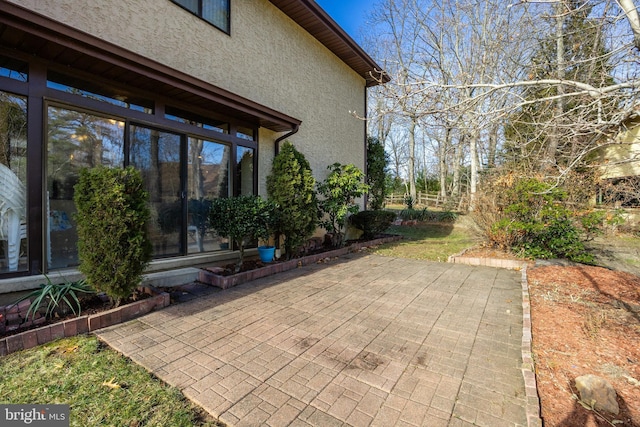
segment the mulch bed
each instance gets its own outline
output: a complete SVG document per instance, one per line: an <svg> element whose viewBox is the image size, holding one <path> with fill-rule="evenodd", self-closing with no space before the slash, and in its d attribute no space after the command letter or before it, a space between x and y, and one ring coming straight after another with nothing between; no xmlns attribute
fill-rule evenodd
<svg viewBox="0 0 640 427"><path fill-rule="evenodd" d="M21 321L18 325L14 322L9 322L8 316L0 315L0 321L5 321L4 330L0 330L0 338L14 335L19 333L71 319L79 316L96 314L114 308L108 298L103 294L79 296L81 311L79 314L75 314L70 310L65 314L60 315L57 312L53 318L45 318L39 312L32 321L26 321L24 315L28 309L28 305L22 306L18 315ZM130 297L122 301L120 306L152 297L151 295L137 290ZM5 307L10 310L11 305Z"/></svg>

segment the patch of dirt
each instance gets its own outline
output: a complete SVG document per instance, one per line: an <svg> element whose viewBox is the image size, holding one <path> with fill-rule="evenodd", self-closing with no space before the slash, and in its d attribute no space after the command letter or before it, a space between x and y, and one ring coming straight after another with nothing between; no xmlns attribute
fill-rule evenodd
<svg viewBox="0 0 640 427"><path fill-rule="evenodd" d="M548 266L533 268L528 271L529 288L531 299L533 346L538 390L541 401L543 422L546 427L561 426L640 426L640 277L624 272L619 272L599 267L581 266ZM613 386L618 394L619 414L598 413L583 406L576 398L579 394L575 387L575 378L587 374L593 374L607 379Z"/></svg>

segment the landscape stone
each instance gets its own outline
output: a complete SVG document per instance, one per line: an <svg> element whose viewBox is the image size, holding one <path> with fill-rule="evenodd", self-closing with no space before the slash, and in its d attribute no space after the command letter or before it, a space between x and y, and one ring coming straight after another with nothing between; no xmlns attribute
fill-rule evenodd
<svg viewBox="0 0 640 427"><path fill-rule="evenodd" d="M606 379L590 374L578 377L575 380L576 387L579 391L581 400L588 405L592 405L597 410L605 411L617 415L619 412L619 407L616 398L616 392L612 385Z"/></svg>

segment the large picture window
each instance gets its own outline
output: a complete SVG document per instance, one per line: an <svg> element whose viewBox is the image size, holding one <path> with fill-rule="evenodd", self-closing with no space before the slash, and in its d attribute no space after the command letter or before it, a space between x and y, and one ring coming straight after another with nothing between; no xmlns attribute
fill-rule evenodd
<svg viewBox="0 0 640 427"><path fill-rule="evenodd" d="M230 0L171 0L175 3L199 17L210 23L225 32L229 34L230 10Z"/></svg>
<svg viewBox="0 0 640 427"><path fill-rule="evenodd" d="M27 202L26 188L27 168L26 154L27 144L27 103L25 97L16 96L5 92L0 92L0 271L7 272L27 270L27 228L26 224Z"/></svg>
<svg viewBox="0 0 640 427"><path fill-rule="evenodd" d="M141 172L149 194L152 219L149 227L155 258L176 257L232 250L226 236L219 236L209 225L208 208L216 198L255 193L257 186L257 155L259 123L256 116L233 110L218 111L216 102L203 98L175 99L175 105L167 104L167 98L136 90L104 77L93 80L73 70L60 71L60 67L37 60L29 62L0 55L0 278L33 275L78 266L78 238L75 217L74 189L81 169L101 166L114 167L133 166ZM229 7L227 2L209 3Z"/></svg>
<svg viewBox="0 0 640 427"><path fill-rule="evenodd" d="M230 147L222 144L197 138L190 137L188 143L188 184L187 188L188 206L188 253L196 253L228 248L228 242L224 236L218 236L209 224L209 211L212 201L218 197L229 197Z"/></svg>
<svg viewBox="0 0 640 427"><path fill-rule="evenodd" d="M47 181L46 191L47 250L47 263L50 268L64 268L78 265L77 232L74 217L76 210L73 198L75 185L78 181L80 169L99 166L122 167L123 161L124 121L106 117L83 111L53 106L47 108Z"/></svg>

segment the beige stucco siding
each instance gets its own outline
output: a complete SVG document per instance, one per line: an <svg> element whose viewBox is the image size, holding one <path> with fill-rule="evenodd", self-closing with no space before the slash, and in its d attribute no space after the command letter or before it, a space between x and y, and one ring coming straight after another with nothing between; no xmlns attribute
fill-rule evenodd
<svg viewBox="0 0 640 427"><path fill-rule="evenodd" d="M354 163L363 169L365 128L362 122L348 113L352 110L364 115L365 101L365 80L267 0L231 0L231 35L226 34L167 0L98 1L94 0L9 0L25 7L220 87L301 120L301 130L290 139L307 157L318 179L325 178L327 165L334 162ZM261 183L268 171L273 151L273 141L279 134L261 130L260 162L259 166Z"/></svg>

